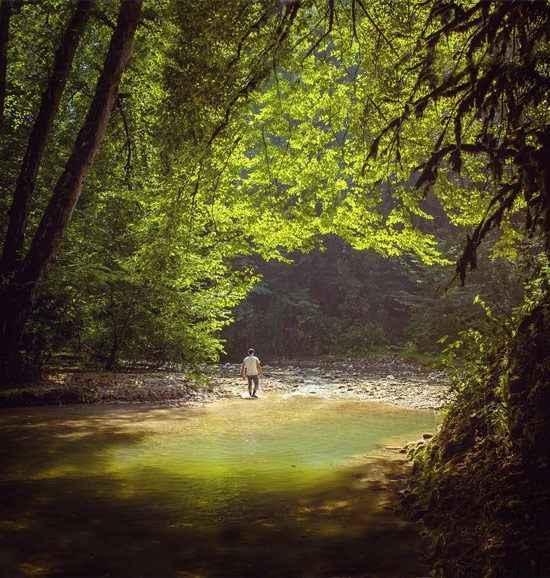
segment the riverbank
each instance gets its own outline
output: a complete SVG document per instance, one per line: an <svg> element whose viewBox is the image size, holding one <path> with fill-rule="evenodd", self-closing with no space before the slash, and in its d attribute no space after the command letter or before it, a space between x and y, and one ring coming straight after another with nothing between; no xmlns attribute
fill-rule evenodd
<svg viewBox="0 0 550 578"><path fill-rule="evenodd" d="M0 407L83 404L128 403L150 403L169 406L204 403L217 399L246 396L246 382L239 378L239 364L202 367L200 373L128 371L123 372L72 371L50 371L40 383L18 388L0 390ZM297 395L316 396L331 399L342 399L384 402L402 407L418 409L440 409L449 397L448 382L444 373L425 368L417 364L395 358L377 358L360 360L300 361L265 366L261 386L262 392L277 391L289 396Z"/></svg>

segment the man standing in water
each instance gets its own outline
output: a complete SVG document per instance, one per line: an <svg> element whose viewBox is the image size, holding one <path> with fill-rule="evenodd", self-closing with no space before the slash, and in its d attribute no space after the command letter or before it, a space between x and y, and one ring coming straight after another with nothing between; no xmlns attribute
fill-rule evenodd
<svg viewBox="0 0 550 578"><path fill-rule="evenodd" d="M255 350L251 347L248 351L248 356L245 357L241 365L240 374L242 378L246 377L248 380L248 390L251 398L257 398L256 392L257 392L259 385L259 377L262 373L260 361L255 355Z"/></svg>

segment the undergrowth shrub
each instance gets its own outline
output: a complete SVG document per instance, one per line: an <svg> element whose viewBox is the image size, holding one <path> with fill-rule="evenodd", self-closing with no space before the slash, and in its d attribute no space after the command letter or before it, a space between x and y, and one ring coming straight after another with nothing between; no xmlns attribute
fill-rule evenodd
<svg viewBox="0 0 550 578"><path fill-rule="evenodd" d="M550 534L545 513L549 510L550 490L527 466L510 426L513 421L508 384L514 369L514 356L517 349L518 329L542 303L548 303L549 272L548 259L540 257L536 274L526 287L523 303L508 317L498 317L481 299L477 300L483 310L490 330L485 333L475 330L462 331L459 339L445 349L446 363L453 381L452 398L438 434L430 444L413 451L413 473L406 497L406 505L413 516L422 520L432 542L433 575L438 578L543 578L550 575Z"/></svg>

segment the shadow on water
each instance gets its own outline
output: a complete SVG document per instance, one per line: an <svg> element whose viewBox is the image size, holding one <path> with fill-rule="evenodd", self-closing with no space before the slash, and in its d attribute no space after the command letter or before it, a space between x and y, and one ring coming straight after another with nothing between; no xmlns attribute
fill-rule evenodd
<svg viewBox="0 0 550 578"><path fill-rule="evenodd" d="M166 470L150 464L132 467L131 474L110 471L107 457L118 451L137 450L154 435L153 430L128 428L132 423L158 420L162 413L127 410L95 410L95 415L88 410L29 412L0 416L0 431L2 435L0 498L0 577L5 578L28 576L70 578L129 578L240 577L319 577L361 575L373 578L402 578L426 575L418 553L422 546L413 527L397 518L391 509L391 495L385 480L400 475L401 466L398 462L377 459L346 467L305 487L269 488L254 483L243 492L220 494L220 480L198 479L179 471L167 477ZM212 493L217 495L215 502L204 499ZM181 412L169 419L187 419Z"/></svg>

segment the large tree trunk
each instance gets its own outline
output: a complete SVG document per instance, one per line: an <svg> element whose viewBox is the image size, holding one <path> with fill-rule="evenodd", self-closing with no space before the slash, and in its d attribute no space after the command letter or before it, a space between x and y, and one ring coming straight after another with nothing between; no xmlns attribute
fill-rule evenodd
<svg viewBox="0 0 550 578"><path fill-rule="evenodd" d="M0 301L2 308L0 315L0 386L15 384L34 380L37 376L38 369L30 362L30 358L21 351L23 333L26 322L31 311L32 303L31 299L32 295L30 288L18 286L12 282L7 284L3 278L4 286L0 288Z"/></svg>
<svg viewBox="0 0 550 578"><path fill-rule="evenodd" d="M550 281L543 272L542 277L542 296L536 307L521 322L516 333L511 351L506 393L510 411L510 429L513 440L522 457L529 474L538 478L541 482L550 484ZM550 264L550 165L548 161L550 154L550 125L546 125L539 136L541 146L534 156L535 164L532 171L540 181L541 188L542 210L539 217L545 249L546 262Z"/></svg>
<svg viewBox="0 0 550 578"><path fill-rule="evenodd" d="M547 288L544 298L519 325L510 356L510 363L507 384L507 394L510 413L510 429L513 441L519 451L530 474L534 476L544 475L550 482L550 288Z"/></svg>
<svg viewBox="0 0 550 578"><path fill-rule="evenodd" d="M513 440L519 450L529 474L537 478L544 484L550 484L550 281L543 272L542 277L542 296L536 307L523 319L518 328L511 353L507 387L507 393L510 410L510 428ZM537 154L535 174L541 175L542 214L540 218L546 253L546 263L550 263L550 164L548 160L550 153L550 125L547 125L540 137L542 145Z"/></svg>
<svg viewBox="0 0 550 578"><path fill-rule="evenodd" d="M116 28L113 34L107 56L96 89L95 94L64 171L57 182L52 195L18 276L18 280L26 284L36 284L48 263L53 256L80 195L84 179L90 168L104 136L109 119L117 97L119 82L131 55L134 37L141 14L142 0L122 0Z"/></svg>
<svg viewBox="0 0 550 578"><path fill-rule="evenodd" d="M2 129L4 118L4 108L6 92L7 53L9 33L9 26L11 15L11 4L10 0L0 0L0 130Z"/></svg>
<svg viewBox="0 0 550 578"><path fill-rule="evenodd" d="M75 11L69 21L54 58L53 69L46 88L42 96L40 108L31 132L14 191L9 220L2 258L2 271L8 272L16 268L23 245L30 198L33 193L40 164L49 134L51 130L72 65L74 57L95 0L80 0L76 5Z"/></svg>
<svg viewBox="0 0 550 578"><path fill-rule="evenodd" d="M546 286L546 293L537 306L523 319L518 328L510 355L506 389L509 412L509 425L512 443L520 459L521 469L521 477L528 482L529 495L522 498L530 501L524 504L525 520L513 522L518 525L524 524L525 547L530 546L525 550L532 565L529 569L525 567L525 576L546 576L542 570L549 567L550 560L548 556L548 520L550 516L550 287Z"/></svg>
<svg viewBox="0 0 550 578"><path fill-rule="evenodd" d="M21 358L20 352L21 340L30 309L34 288L54 255L80 194L85 177L101 144L117 95L120 79L131 55L134 37L141 16L142 0L122 0L115 30L112 37L106 59L96 87L95 94L64 171L58 180L27 255L18 268L10 276L4 275L0 287L0 302L9 302L9 311L5 307L0 315L0 383L18 381L18 362Z"/></svg>

